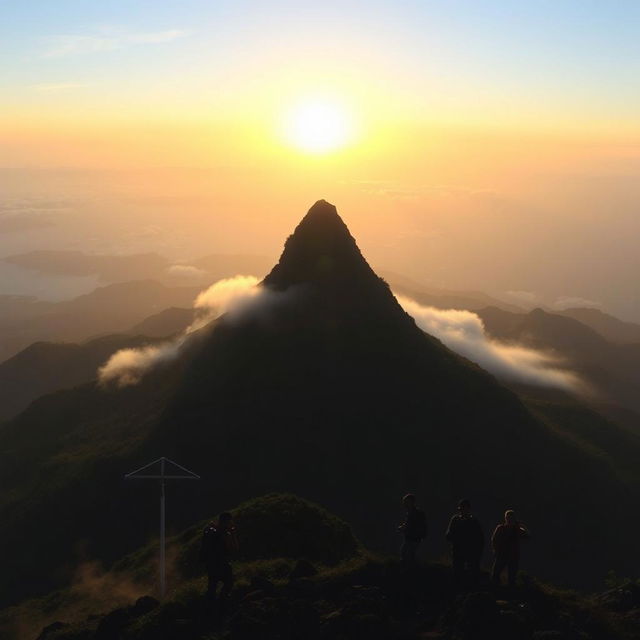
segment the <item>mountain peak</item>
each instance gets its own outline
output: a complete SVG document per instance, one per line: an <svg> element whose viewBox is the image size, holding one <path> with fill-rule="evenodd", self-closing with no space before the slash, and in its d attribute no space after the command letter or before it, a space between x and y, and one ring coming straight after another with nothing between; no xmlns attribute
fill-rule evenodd
<svg viewBox="0 0 640 640"><path fill-rule="evenodd" d="M334 205L320 199L309 210L286 241L280 260L262 282L265 287L281 291L294 287L303 288L308 314L325 318L326 322L336 323L340 319L345 322L361 323L363 317L376 318L376 321L410 323L415 331L413 320L403 311L387 285L373 270L367 262ZM303 322L310 322L308 317Z"/></svg>
<svg viewBox="0 0 640 640"><path fill-rule="evenodd" d="M339 217L335 205L332 204L323 199L320 199L314 203L310 209L305 217L313 216L318 215L331 215Z"/></svg>
<svg viewBox="0 0 640 640"><path fill-rule="evenodd" d="M283 289L296 284L319 284L336 281L365 280L378 279L362 255L355 241L346 225L339 215L335 206L324 200L318 200L309 210L286 241L283 252L278 263L264 281L264 285L278 289Z"/></svg>

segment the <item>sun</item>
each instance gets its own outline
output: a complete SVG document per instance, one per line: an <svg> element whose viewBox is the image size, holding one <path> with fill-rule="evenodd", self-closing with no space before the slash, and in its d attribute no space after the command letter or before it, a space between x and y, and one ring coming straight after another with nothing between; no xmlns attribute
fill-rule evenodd
<svg viewBox="0 0 640 640"><path fill-rule="evenodd" d="M324 153L336 150L348 144L354 136L354 128L351 115L347 107L336 100L324 98L308 98L299 102L291 108L285 116L284 127L285 136L289 143L301 150L311 153Z"/></svg>

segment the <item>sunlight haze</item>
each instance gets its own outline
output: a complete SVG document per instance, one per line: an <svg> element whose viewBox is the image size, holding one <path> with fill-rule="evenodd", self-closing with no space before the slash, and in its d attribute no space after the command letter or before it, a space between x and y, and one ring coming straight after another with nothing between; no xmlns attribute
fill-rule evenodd
<svg viewBox="0 0 640 640"><path fill-rule="evenodd" d="M635 239L639 235L640 97L639 5L631 1L608 4L575 2L328 2L312 7L290 2L188 2L173 4L66 1L3 5L0 178L5 196L0 222L9 229L0 240L3 256L45 247L103 252L155 251L188 261L204 253L252 251L275 259L282 234L309 204L322 196L337 203L375 265L439 287L487 290L502 296L525 295L535 304L553 305L560 298L580 298L630 319L640 320L640 300L634 275L640 266Z"/></svg>

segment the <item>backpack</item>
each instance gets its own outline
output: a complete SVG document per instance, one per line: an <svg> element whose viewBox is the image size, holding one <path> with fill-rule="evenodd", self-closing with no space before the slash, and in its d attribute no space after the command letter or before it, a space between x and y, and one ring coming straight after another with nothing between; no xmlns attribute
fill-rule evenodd
<svg viewBox="0 0 640 640"><path fill-rule="evenodd" d="M203 531L200 550L200 559L203 564L209 564L214 559L220 555L220 535L216 527L212 524L207 526Z"/></svg>
<svg viewBox="0 0 640 640"><path fill-rule="evenodd" d="M421 511L418 529L418 533L420 538L427 538L428 529L426 517L425 513Z"/></svg>

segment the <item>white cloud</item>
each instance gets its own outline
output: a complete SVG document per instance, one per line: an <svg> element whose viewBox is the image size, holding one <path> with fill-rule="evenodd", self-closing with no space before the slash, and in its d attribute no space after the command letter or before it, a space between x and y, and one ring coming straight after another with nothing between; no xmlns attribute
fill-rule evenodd
<svg viewBox="0 0 640 640"><path fill-rule="evenodd" d="M396 296L401 305L414 319L421 329L440 340L450 349L476 363L499 378L525 384L553 387L569 390L576 390L582 385L576 374L559 367L559 361L549 354L516 345L505 344L489 339L485 333L482 321L474 312L455 310L443 310L423 306L408 298Z"/></svg>
<svg viewBox="0 0 640 640"><path fill-rule="evenodd" d="M273 301L278 294L267 291L257 286L259 282L255 276L237 276L232 278L219 281L199 294L194 302L194 307L197 311L197 317L184 333L173 340L157 345L152 345L136 349L123 349L112 355L98 371L99 382L104 385L112 383L120 387L136 384L151 370L169 363L177 358L189 341L191 334L207 325L213 319L225 313L232 321L248 310L258 310Z"/></svg>
<svg viewBox="0 0 640 640"><path fill-rule="evenodd" d="M540 303L540 298L536 293L528 291L518 290L510 290L505 292L505 295L509 298L528 305L534 305Z"/></svg>
<svg viewBox="0 0 640 640"><path fill-rule="evenodd" d="M206 276L206 271L190 265L175 264L167 268L167 273L171 276L183 279L199 280Z"/></svg>
<svg viewBox="0 0 640 640"><path fill-rule="evenodd" d="M572 308L597 308L601 307L601 303L593 300L580 297L564 296L556 299L553 304L554 308L561 310Z"/></svg>
<svg viewBox="0 0 640 640"><path fill-rule="evenodd" d="M516 345L499 343L487 337L481 319L470 311L444 310L423 306L408 298L396 296L403 308L411 315L422 330L438 338L453 351L475 362L498 377L521 383L575 390L581 388L581 382L575 374L562 368L559 361L549 354ZM194 302L197 315L195 321L178 337L172 341L136 349L126 349L116 352L98 371L101 384L115 383L118 387L136 384L150 370L171 362L178 357L194 332L206 326L211 320L224 314L228 322L249 320L269 321L270 313L297 293L297 287L281 293L260 287L258 278L252 276L238 276L217 282L199 294Z"/></svg>
<svg viewBox="0 0 640 640"><path fill-rule="evenodd" d="M130 348L116 351L98 371L99 381L103 384L114 382L121 387L137 384L148 371L161 365L173 361L178 356L185 341L185 336L181 337L171 342L134 349Z"/></svg>
<svg viewBox="0 0 640 640"><path fill-rule="evenodd" d="M186 30L178 29L172 29L154 32L142 32L134 33L112 28L102 28L91 34L68 34L51 36L47 38L47 49L43 55L48 58L63 57L73 55L90 54L117 50L136 45L168 43L189 34Z"/></svg>

